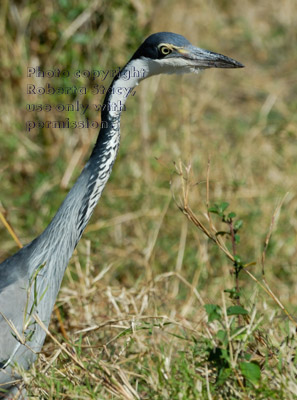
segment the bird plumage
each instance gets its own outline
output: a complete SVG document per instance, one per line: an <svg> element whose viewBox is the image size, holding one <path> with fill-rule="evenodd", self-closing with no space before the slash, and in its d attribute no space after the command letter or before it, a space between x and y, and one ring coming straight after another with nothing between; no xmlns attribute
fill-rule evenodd
<svg viewBox="0 0 297 400"><path fill-rule="evenodd" d="M69 260L87 224L109 178L118 151L120 140L120 117L127 98L120 89L126 88L131 91L141 80L160 73L188 73L211 67L231 68L242 67L240 63L222 55L194 47L183 36L167 32L161 32L146 39L123 69L114 79L105 98L101 117L104 122L89 160L51 222L42 234L0 265L0 387L14 391L14 385L9 383L19 376L13 372L15 363L27 370L34 361L42 347L45 337L45 333L32 316L37 313L40 319L48 326L56 298ZM12 330L17 330L22 340L16 338Z"/></svg>

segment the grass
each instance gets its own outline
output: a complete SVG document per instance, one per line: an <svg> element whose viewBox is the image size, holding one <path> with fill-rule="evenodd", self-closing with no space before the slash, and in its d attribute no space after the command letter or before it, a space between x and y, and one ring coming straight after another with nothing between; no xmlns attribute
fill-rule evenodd
<svg viewBox="0 0 297 400"><path fill-rule="evenodd" d="M28 243L46 227L83 167L97 134L97 129L35 129L26 133L25 122L65 119L81 120L79 113L27 112L26 104L68 104L77 100L90 105L104 101L102 95L26 95L27 84L91 87L92 81L75 78L36 80L27 78L27 67L40 65L44 69L61 68L69 71L114 68L123 65L147 34L165 29L184 34L193 44L234 57L247 66L244 70L210 70L197 76L163 76L144 81L127 103L127 109L122 118L122 143L110 181L68 267L43 351L38 361L24 377L29 394L37 398L114 399L296 399L296 252L297 207L296 184L297 169L296 156L297 131L296 102L296 3L284 0L281 9L277 3L242 1L187 2L125 1L93 2L60 0L55 3L30 1L16 6L8 2L1 3L1 61L0 154L1 188L0 209L22 243ZM19 248L5 227L0 225L1 261ZM90 108L86 116L91 120L100 122L100 115ZM237 221L243 222L234 234L241 236L236 242L231 233Z"/></svg>

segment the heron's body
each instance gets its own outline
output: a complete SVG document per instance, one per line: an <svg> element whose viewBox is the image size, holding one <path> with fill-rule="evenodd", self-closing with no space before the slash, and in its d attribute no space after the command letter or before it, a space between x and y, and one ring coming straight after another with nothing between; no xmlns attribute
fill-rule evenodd
<svg viewBox="0 0 297 400"><path fill-rule="evenodd" d="M127 97L126 93L134 88L143 78L162 73L187 73L210 67L235 68L243 65L227 57L196 48L180 35L163 32L149 37L140 47L129 62L115 78L111 85L105 100L102 115L103 126L100 131L97 141L90 158L78 179L49 225L42 234L14 255L3 262L0 267L0 386L13 390L13 386L10 382L15 378L13 367L17 364L25 369L29 368L41 349L45 338L45 333L32 316L36 314L48 327L52 311L69 260L90 218L110 175L116 156L120 141L120 116ZM15 339L14 328L18 332L23 341Z"/></svg>

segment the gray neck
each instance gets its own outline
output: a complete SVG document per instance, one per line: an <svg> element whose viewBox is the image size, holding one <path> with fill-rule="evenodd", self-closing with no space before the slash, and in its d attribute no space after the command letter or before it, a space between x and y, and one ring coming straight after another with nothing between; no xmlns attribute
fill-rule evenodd
<svg viewBox="0 0 297 400"><path fill-rule="evenodd" d="M102 121L102 126L100 131L94 148L90 158L76 182L70 191L59 209L50 224L37 240L42 240L45 253L43 256L46 263L49 262L48 258L55 254L55 259L60 261L54 268L65 269L72 254L88 222L110 176L116 157L120 141L120 121L121 113L125 106L126 99L140 80L147 76L143 71L138 71L134 65L130 63L115 78L111 85L105 98L101 117Z"/></svg>

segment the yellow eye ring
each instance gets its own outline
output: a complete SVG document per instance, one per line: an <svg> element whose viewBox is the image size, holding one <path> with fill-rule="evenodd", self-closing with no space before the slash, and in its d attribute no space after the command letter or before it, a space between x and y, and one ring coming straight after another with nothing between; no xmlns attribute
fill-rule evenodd
<svg viewBox="0 0 297 400"><path fill-rule="evenodd" d="M162 46L160 47L160 51L163 55L167 55L171 53L172 51L171 49L166 46Z"/></svg>

